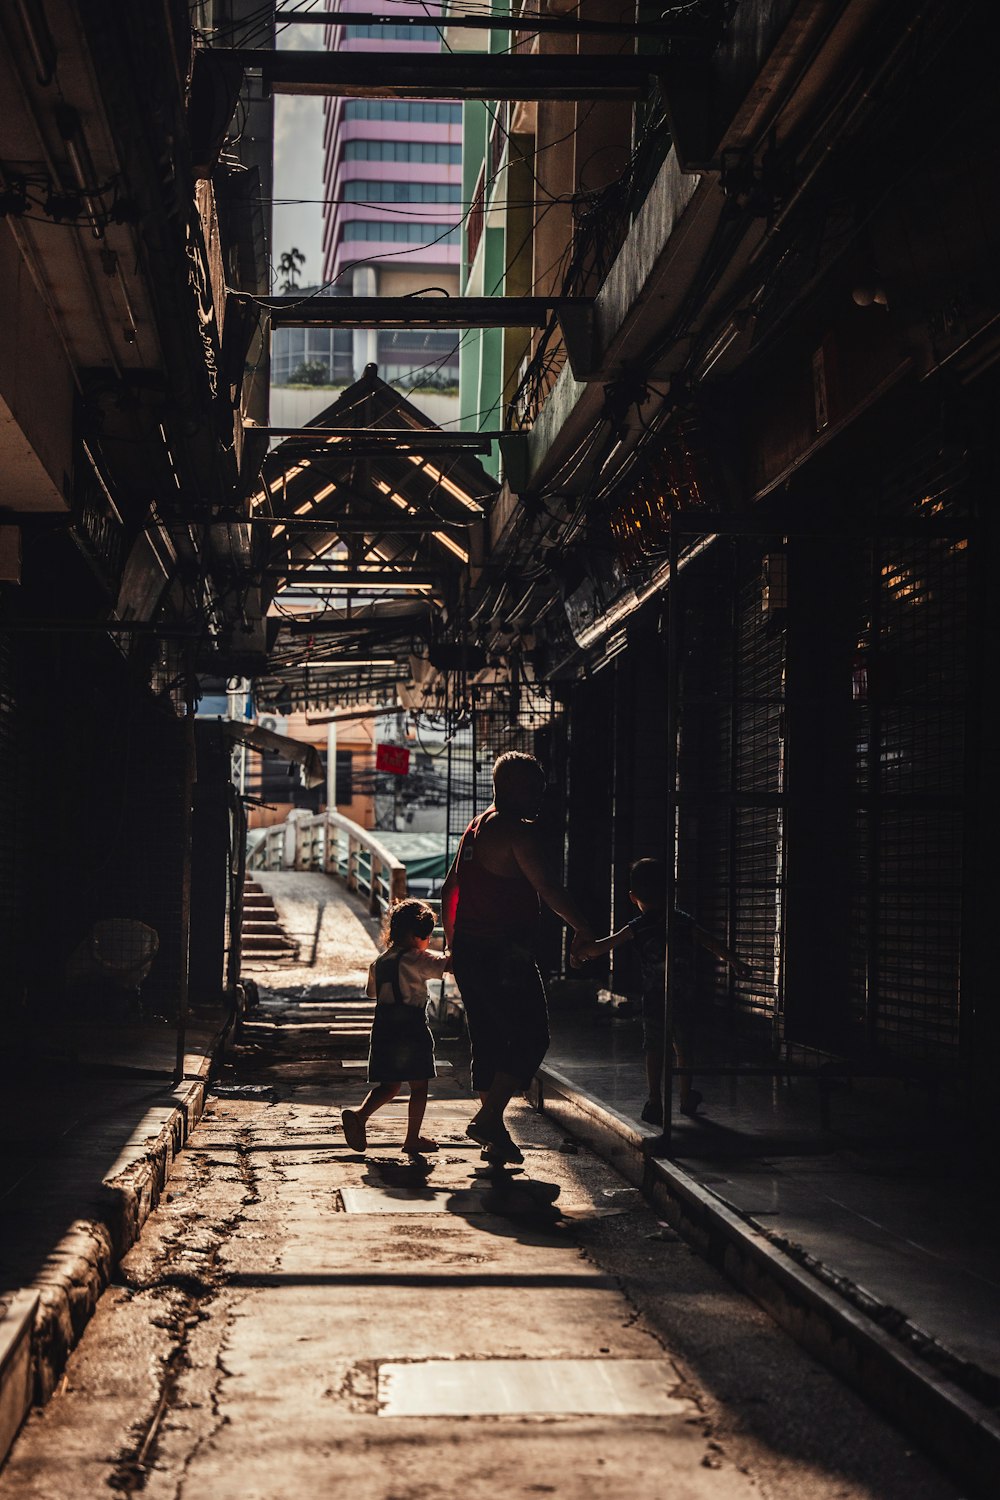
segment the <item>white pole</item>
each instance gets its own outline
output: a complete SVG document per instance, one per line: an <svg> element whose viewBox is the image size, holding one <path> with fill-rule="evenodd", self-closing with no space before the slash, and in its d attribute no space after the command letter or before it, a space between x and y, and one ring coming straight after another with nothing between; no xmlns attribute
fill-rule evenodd
<svg viewBox="0 0 1000 1500"><path fill-rule="evenodd" d="M334 813L337 809L336 795L337 730L335 722L330 722L327 727L327 785L326 794L327 810Z"/></svg>

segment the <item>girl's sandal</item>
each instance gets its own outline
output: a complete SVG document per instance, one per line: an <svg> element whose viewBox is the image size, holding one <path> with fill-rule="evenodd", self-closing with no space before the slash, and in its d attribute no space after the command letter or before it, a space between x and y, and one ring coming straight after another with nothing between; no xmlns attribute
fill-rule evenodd
<svg viewBox="0 0 1000 1500"><path fill-rule="evenodd" d="M356 1111L344 1109L341 1116L343 1130L348 1146L356 1152L365 1152L367 1144L365 1123Z"/></svg>

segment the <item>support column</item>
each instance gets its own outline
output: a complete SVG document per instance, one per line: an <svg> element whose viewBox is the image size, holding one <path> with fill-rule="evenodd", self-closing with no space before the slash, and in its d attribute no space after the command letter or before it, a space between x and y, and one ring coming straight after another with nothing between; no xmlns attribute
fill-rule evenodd
<svg viewBox="0 0 1000 1500"><path fill-rule="evenodd" d="M852 711L852 671L858 636L856 571L861 565L856 542L826 537L792 539L788 545L789 600L786 627L786 803L784 821L785 875L785 1039L837 1052L849 1049L852 1017L850 962L851 944L852 862L856 817L852 796L855 715Z"/></svg>
<svg viewBox="0 0 1000 1500"><path fill-rule="evenodd" d="M378 331L372 328L365 329L353 329L352 336L352 350L353 378L356 382L361 378L367 364L377 364L378 349L377 345ZM352 271L351 283L353 296L377 296L377 274L374 266L355 266Z"/></svg>

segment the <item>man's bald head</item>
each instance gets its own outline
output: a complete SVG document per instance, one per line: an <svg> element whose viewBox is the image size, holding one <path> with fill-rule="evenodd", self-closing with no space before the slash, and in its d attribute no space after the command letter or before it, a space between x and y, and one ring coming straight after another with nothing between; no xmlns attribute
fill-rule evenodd
<svg viewBox="0 0 1000 1500"><path fill-rule="evenodd" d="M498 756L493 767L494 799L498 811L523 819L531 819L537 816L543 797L545 785L545 774L539 762L532 755L516 751L508 751Z"/></svg>

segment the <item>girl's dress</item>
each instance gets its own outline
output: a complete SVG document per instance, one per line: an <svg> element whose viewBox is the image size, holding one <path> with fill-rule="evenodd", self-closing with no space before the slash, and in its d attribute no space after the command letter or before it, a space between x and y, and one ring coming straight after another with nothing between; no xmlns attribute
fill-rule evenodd
<svg viewBox="0 0 1000 1500"><path fill-rule="evenodd" d="M436 1076L432 1035L426 1020L427 980L442 978L448 963L447 955L423 951L388 948L370 967L366 994L376 1000L368 1064L368 1083L384 1083L428 1079Z"/></svg>

